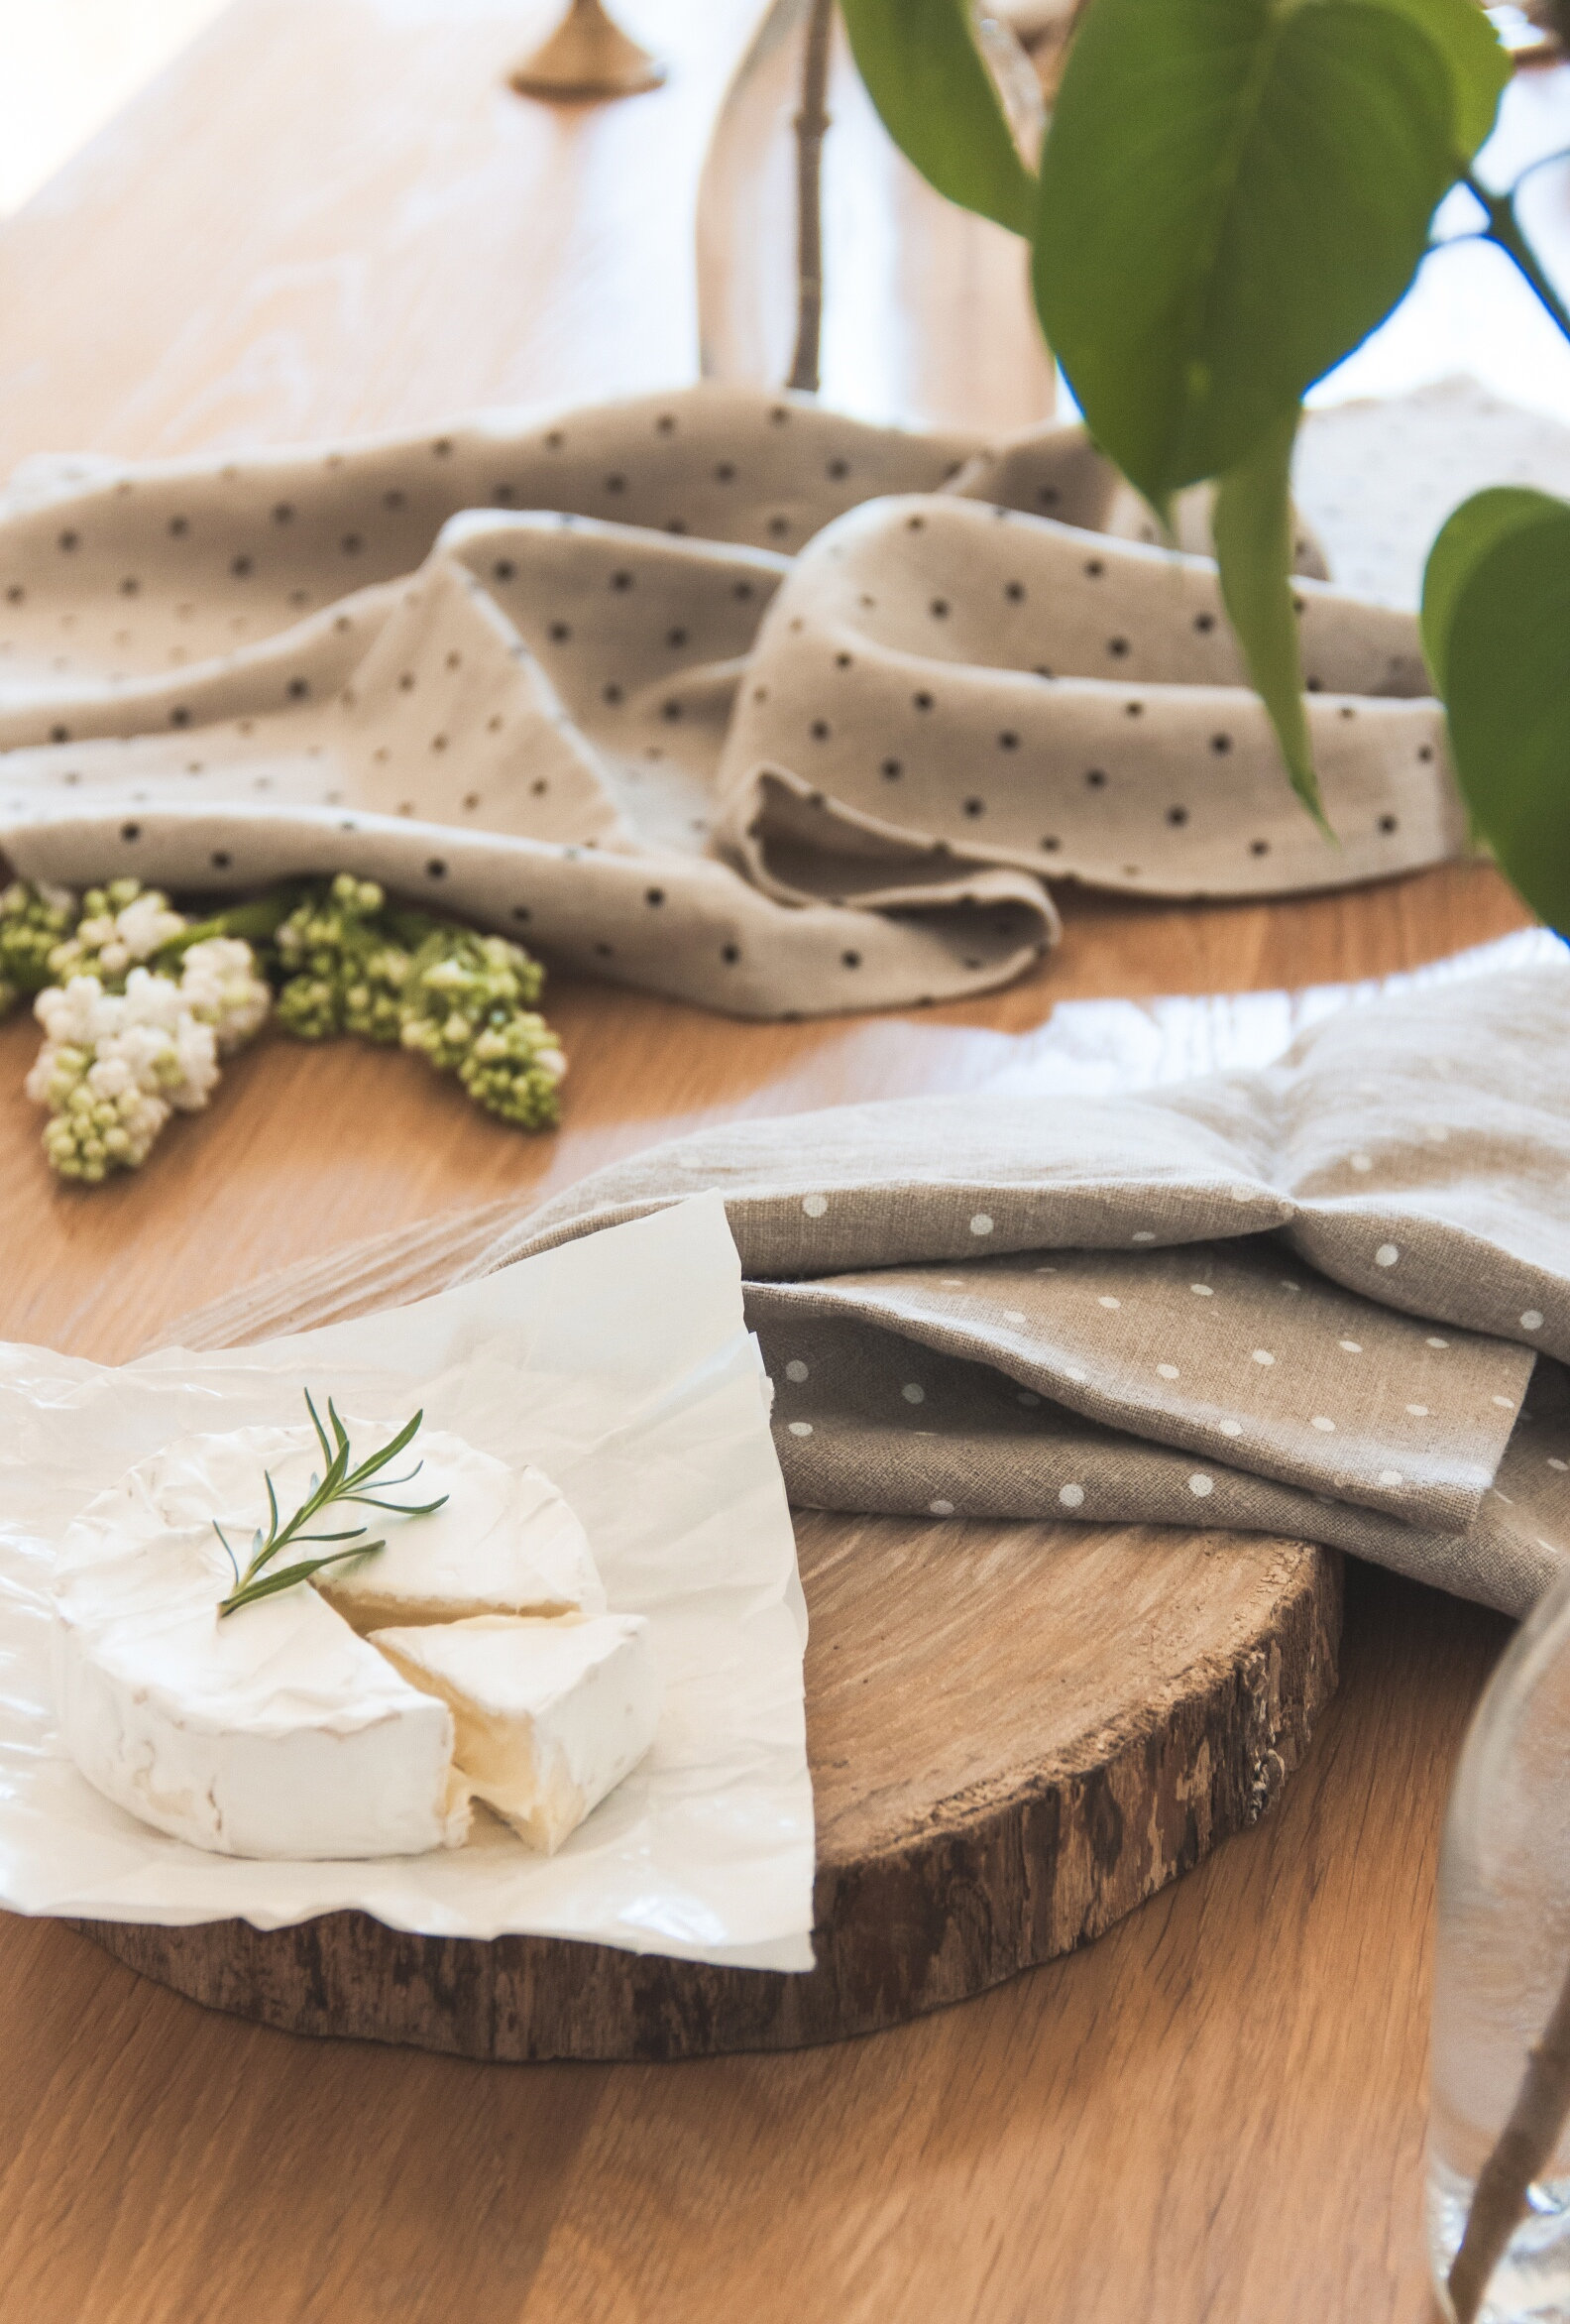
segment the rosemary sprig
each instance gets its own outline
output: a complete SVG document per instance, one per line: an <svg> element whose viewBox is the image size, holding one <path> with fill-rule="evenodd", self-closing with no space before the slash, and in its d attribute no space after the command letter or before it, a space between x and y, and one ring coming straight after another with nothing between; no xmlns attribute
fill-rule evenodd
<svg viewBox="0 0 1570 2324"><path fill-rule="evenodd" d="M311 1474L308 1497L287 1521L281 1520L272 1474L264 1472L270 1510L270 1528L254 1532L249 1564L242 1575L229 1541L215 1518L212 1522L235 1575L235 1589L219 1603L219 1617L303 1581L329 1566L373 1554L386 1546L385 1540L366 1541L367 1524L336 1532L307 1532L312 1521L337 1504L361 1504L387 1513L414 1517L430 1514L445 1504L446 1494L425 1505L405 1505L383 1500L364 1488L376 1482L381 1492L409 1484L424 1464L419 1460L404 1476L391 1477L381 1473L411 1442L423 1422L422 1409L384 1447L353 1468L350 1440L330 1397L327 1406L332 1432L331 1443L307 1389L305 1400L326 1465L323 1475ZM355 1546L269 1571L281 1552L298 1544L350 1542Z"/></svg>

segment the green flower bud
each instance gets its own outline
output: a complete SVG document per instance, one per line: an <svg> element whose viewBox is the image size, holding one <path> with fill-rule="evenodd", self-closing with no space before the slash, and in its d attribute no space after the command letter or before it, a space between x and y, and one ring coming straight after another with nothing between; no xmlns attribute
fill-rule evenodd
<svg viewBox="0 0 1570 2324"><path fill-rule="evenodd" d="M280 926L274 939L280 962L290 974L280 997L279 1015L286 1030L303 1039L322 1039L347 1031L381 1043L394 1043L398 1037L398 997L408 965L408 954L389 940L376 918L386 904L382 887L344 872L335 877L326 891L304 900Z"/></svg>
<svg viewBox="0 0 1570 2324"><path fill-rule="evenodd" d="M42 989L50 982L52 953L68 935L76 916L72 898L65 890L42 888L27 881L14 881L0 892L0 1017L6 1014L24 996Z"/></svg>

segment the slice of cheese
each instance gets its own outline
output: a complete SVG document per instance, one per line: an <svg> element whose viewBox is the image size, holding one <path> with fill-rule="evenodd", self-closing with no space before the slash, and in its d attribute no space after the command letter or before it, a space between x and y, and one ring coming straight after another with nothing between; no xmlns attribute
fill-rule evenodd
<svg viewBox="0 0 1570 2324"><path fill-rule="evenodd" d="M417 1521L387 1516L361 1505L333 1524L364 1520L386 1546L370 1558L323 1572L315 1586L360 1634L391 1625L442 1623L482 1614L530 1615L603 1612L606 1597L582 1526L551 1480L535 1468L512 1469L448 1433L424 1430L389 1473L404 1477L418 1457L421 1467L407 1485L368 1488L390 1501L422 1504L446 1494L445 1506ZM320 1448L311 1440L273 1471L283 1507L293 1506L308 1488L310 1471L321 1467ZM350 1426L356 1459L386 1439L364 1426Z"/></svg>
<svg viewBox="0 0 1570 2324"><path fill-rule="evenodd" d="M371 1641L414 1686L426 1689L449 1708L456 1724L455 1762L474 1792L531 1845L551 1854L648 1751L659 1719L661 1686L646 1621L636 1616L603 1616L596 1619L546 1621L481 1617L443 1626L378 1630Z"/></svg>
<svg viewBox="0 0 1570 2324"><path fill-rule="evenodd" d="M428 1691L412 1687L310 1587L293 1588L220 1618L217 1608L233 1577L210 1521L217 1516L242 1558L265 1505L264 1466L279 1474L300 1432L256 1429L184 1440L143 1463L89 1504L67 1532L56 1566L56 1701L62 1737L83 1775L104 1795L160 1831L217 1853L266 1858L355 1858L409 1854L463 1841L469 1822L468 1789L454 1776L454 1719Z"/></svg>

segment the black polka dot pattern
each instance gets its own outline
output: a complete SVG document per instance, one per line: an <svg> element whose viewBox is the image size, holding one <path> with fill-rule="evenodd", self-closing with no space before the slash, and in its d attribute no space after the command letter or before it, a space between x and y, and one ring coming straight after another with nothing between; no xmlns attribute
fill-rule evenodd
<svg viewBox="0 0 1570 2324"><path fill-rule="evenodd" d="M1331 792L1341 768L1357 800L1334 868L1287 793L1205 569L1144 546L1120 517L1117 481L1075 428L1048 429L996 458L970 440L883 432L792 401L711 390L575 413L509 434L494 427L181 470L93 471L49 505L0 520L0 838L22 867L66 879L98 877L132 852L143 877L245 889L300 866L353 869L500 927L524 927L552 958L760 1016L939 999L998 983L1034 962L1057 933L1045 868L1157 893L1308 885L1431 861L1452 843L1443 743L1407 622L1358 613L1305 579L1300 621L1320 693L1310 713Z"/></svg>
<svg viewBox="0 0 1570 2324"><path fill-rule="evenodd" d="M1051 854L1059 868L1096 883L1148 893L1227 895L1335 884L1444 858L1461 845L1460 815L1444 767L1442 721L1426 690L1411 618L1353 602L1305 576L1296 602L1317 687L1309 722L1339 849L1328 844L1290 791L1270 724L1246 683L1209 562L1114 535L1086 554L1084 531L1033 516L1042 443L1011 451L1008 476L984 461L945 498L880 504L842 520L799 556L760 637L752 686L737 706L720 773L732 815L759 839L757 767L787 768L849 813L889 818L891 784L900 784L899 822L910 843L1025 870ZM1061 505L1085 515L1094 468L1065 466ZM820 771L825 742L835 770Z"/></svg>

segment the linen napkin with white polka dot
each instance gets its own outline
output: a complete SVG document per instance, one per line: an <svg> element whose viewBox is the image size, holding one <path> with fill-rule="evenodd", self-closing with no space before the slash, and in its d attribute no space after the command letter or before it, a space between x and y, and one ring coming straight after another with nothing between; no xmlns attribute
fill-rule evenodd
<svg viewBox="0 0 1570 2324"><path fill-rule="evenodd" d="M747 1279L747 1311L775 1380L775 1437L793 1499L806 1506L890 1513L1203 1524L1317 1539L1519 1614L1570 1559L1570 955L1539 966L1461 979L1346 1009L1308 1030L1277 1065L1114 1098L1033 1096L1023 1091L890 1102L712 1129L601 1171L501 1236L475 1273L708 1189L723 1193Z"/></svg>
<svg viewBox="0 0 1570 2324"><path fill-rule="evenodd" d="M34 463L0 504L0 848L21 873L79 885L122 872L184 890L238 892L286 876L348 869L524 939L556 963L748 1016L804 1014L959 996L1007 982L1056 940L1049 873L1156 895L1231 895L1335 886L1443 860L1465 841L1411 615L1335 591L1305 537L1298 590L1314 742L1338 846L1323 840L1289 790L1265 714L1244 684L1208 560L1153 543L1149 519L1076 427L1056 425L1010 445L867 426L797 400L707 387L530 422L505 414L418 437L161 464Z"/></svg>

